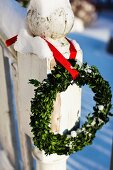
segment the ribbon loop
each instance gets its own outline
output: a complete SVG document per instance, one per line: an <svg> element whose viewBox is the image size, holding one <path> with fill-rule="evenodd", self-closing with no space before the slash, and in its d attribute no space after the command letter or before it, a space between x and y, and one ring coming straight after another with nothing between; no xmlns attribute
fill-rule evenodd
<svg viewBox="0 0 113 170"><path fill-rule="evenodd" d="M77 70L73 69L72 65L70 63L57 49L49 42L45 39L44 39L47 43L49 47L53 53L53 55L56 61L61 64L64 68L68 70L68 71L71 75L73 80L75 80L78 76L79 74ZM71 59L75 59L76 55L76 50L74 53L74 49L75 49L73 45L71 43L70 48L70 50L73 49L72 53L70 53L70 57Z"/></svg>

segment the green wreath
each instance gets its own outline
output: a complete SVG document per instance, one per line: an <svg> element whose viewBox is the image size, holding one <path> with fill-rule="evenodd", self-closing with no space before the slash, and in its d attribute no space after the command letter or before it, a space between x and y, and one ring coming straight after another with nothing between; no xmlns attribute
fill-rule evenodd
<svg viewBox="0 0 113 170"><path fill-rule="evenodd" d="M95 136L97 130L101 128L104 124L108 122L110 116L113 116L111 112L110 111L112 106L111 101L112 96L111 89L108 82L103 79L98 70L95 66L88 66L87 63L86 63L81 66L74 60L69 60L69 61L72 65L74 69L78 70L79 74L79 75L73 82L71 76L67 70L58 64L52 72L47 77L42 83L36 80L30 80L30 83L34 85L36 87L35 91L35 95L31 102L31 111L32 113L30 117L31 122L30 123L32 129L34 144L36 146L41 150L44 150L46 155L56 153L59 155L64 155L62 154L68 155L74 152L76 152L82 149L86 146L91 144ZM96 103L94 107L93 108L94 112L92 114L88 114L87 119L87 121L83 124L81 128L79 129L71 136L72 132L70 131L63 135L57 134L56 135L52 132L51 131L50 124L51 118L51 114L53 110L53 103L56 98L57 93L59 93L66 90L67 88L70 84L76 84L80 87L86 85L84 84L89 85L93 92L95 94L93 99Z"/></svg>

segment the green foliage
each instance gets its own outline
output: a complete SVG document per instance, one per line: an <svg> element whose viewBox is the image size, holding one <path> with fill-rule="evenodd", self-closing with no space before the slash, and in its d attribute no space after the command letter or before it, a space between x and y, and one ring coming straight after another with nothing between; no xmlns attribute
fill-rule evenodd
<svg viewBox="0 0 113 170"><path fill-rule="evenodd" d="M18 1L23 7L27 7L28 4L30 0L15 0Z"/></svg>
<svg viewBox="0 0 113 170"><path fill-rule="evenodd" d="M95 136L97 130L99 130L103 125L109 121L109 116L113 116L110 111L112 106L111 103L112 94L111 93L111 89L108 82L103 79L98 70L95 66L88 66L87 63L83 64L81 67L77 65L75 60L69 60L72 65L75 69L79 71L79 75L73 82L71 76L64 68L57 64L57 65L53 71L52 69L52 73L48 75L46 80L45 78L42 83L40 83L36 80L30 80L30 83L34 85L36 87L35 90L35 95L31 102L31 111L32 113L30 117L31 122L30 123L32 130L34 143L40 150L44 150L47 155L49 154L58 153L56 154L61 155L63 154L68 155L74 152L76 152L82 149L86 146L91 144ZM63 135L58 134L56 135L52 132L51 131L50 126L51 118L51 114L53 110L53 103L56 97L57 93L59 93L66 90L70 84L76 84L80 87L85 85L85 84L89 86L92 90L94 94L94 99L96 103L93 109L94 110L92 114L88 114L87 119L87 120L83 125L77 132L77 136L75 137L70 137L70 139L67 135L72 132L67 132L67 134Z"/></svg>

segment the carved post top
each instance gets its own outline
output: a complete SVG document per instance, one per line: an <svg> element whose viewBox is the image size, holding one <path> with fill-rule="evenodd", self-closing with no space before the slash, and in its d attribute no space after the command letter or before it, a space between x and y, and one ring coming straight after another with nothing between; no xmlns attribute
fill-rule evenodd
<svg viewBox="0 0 113 170"><path fill-rule="evenodd" d="M26 22L26 28L20 31L18 35L17 41L14 46L15 50L19 52L24 54L31 53L38 55L42 59L46 58L51 59L53 58L53 55L47 44L41 37L43 37L50 42L68 59L69 57L69 49L70 45L66 39L65 37L70 31L73 25L74 21L74 14L73 14L69 0L56 0L58 1L50 0L39 0L31 0L27 11ZM77 51L81 51L80 47L79 46L75 40L74 44ZM78 52L77 55L78 57Z"/></svg>
<svg viewBox="0 0 113 170"><path fill-rule="evenodd" d="M58 1L52 0L46 0L46 3L45 0L31 0L28 8L27 17L27 25L31 33L36 36L49 37L57 39L58 38L66 36L70 31L74 23L74 14L73 14L69 0L56 0Z"/></svg>
<svg viewBox="0 0 113 170"><path fill-rule="evenodd" d="M43 0L30 0L29 7L28 5L28 9L27 11L34 9L34 10L38 10L37 14L38 13L41 17L47 17L57 9L62 8L65 10L67 10L67 8L71 9L71 5L69 1L70 0L56 0L58 1L52 0L45 0L47 1Z"/></svg>

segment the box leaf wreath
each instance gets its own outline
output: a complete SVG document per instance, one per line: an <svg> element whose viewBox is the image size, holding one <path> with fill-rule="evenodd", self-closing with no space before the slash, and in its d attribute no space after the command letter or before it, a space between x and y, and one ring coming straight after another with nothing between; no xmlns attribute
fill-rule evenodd
<svg viewBox="0 0 113 170"><path fill-rule="evenodd" d="M31 111L32 113L30 117L31 121L30 124L32 128L32 129L34 144L36 146L41 150L44 150L46 155L56 153L59 155L69 155L74 152L81 150L86 146L91 144L94 138L97 131L98 130L105 124L109 121L109 116L113 116L111 112L110 111L112 106L111 101L112 96L111 89L108 82L103 79L98 70L95 66L90 66L86 63L82 64L82 66L79 65L76 60L71 59L67 60L70 62L73 67L73 69L76 69L79 73L78 77L74 80L72 80L72 78L68 71L59 64L57 63L55 69L51 71L51 74L47 75L47 79L44 79L42 83L37 80L32 79L30 82L32 84L36 87L35 90L35 95L31 102ZM51 131L50 124L51 118L51 114L53 110L53 103L56 98L57 93L59 93L66 90L70 84L74 84L74 83L78 85L80 87L85 85L85 84L89 86L93 92L94 94L94 98L93 98L96 103L94 107L93 108L93 112L92 114L88 114L87 119L87 121L83 124L81 128L76 131L74 131L73 135L70 135L72 131L68 131L67 134L59 135L61 134L55 134Z"/></svg>

